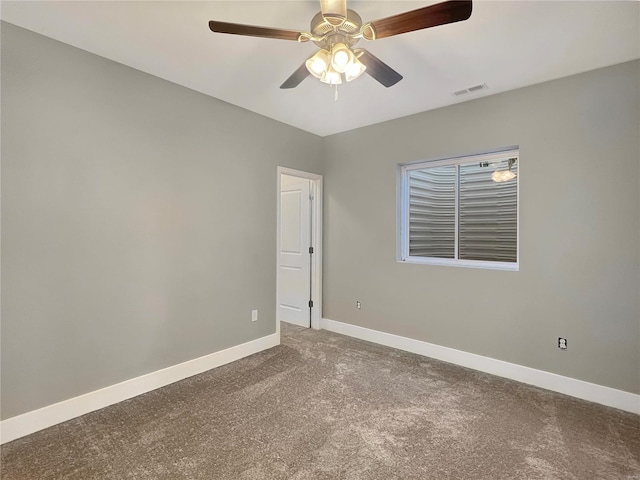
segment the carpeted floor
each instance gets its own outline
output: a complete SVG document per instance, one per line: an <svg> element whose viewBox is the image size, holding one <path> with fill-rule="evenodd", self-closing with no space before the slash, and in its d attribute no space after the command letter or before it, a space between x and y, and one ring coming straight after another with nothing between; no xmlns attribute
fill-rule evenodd
<svg viewBox="0 0 640 480"><path fill-rule="evenodd" d="M426 358L323 331L313 331L283 324L281 346L3 445L0 471L2 480L88 479L256 479L491 479L576 479L640 479L640 417Z"/></svg>

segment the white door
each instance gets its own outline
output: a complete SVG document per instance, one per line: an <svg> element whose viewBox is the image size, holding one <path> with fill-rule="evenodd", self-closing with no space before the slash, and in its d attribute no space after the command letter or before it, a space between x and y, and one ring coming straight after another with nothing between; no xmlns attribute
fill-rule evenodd
<svg viewBox="0 0 640 480"><path fill-rule="evenodd" d="M280 216L281 228L280 247L278 263L279 272L278 279L279 283L278 288L279 293L278 316L279 320L306 327L310 327L311 269L311 258L309 249L311 245L311 184L310 180L282 174L281 179L281 189Z"/></svg>

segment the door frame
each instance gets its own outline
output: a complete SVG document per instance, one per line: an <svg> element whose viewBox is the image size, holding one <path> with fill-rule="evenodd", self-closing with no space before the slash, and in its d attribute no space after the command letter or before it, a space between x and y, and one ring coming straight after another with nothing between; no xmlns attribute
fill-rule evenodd
<svg viewBox="0 0 640 480"><path fill-rule="evenodd" d="M322 316L322 231L323 179L322 175L293 169L287 167L277 166L277 206L276 211L277 215L276 262L276 335L280 338L280 319L278 314L279 296L279 269L279 260L281 229L280 211L281 207L281 175L283 174L310 180L314 198L311 211L312 217L312 223L311 242L314 249L311 259L311 292L314 305L311 309L311 329L320 330L320 320Z"/></svg>

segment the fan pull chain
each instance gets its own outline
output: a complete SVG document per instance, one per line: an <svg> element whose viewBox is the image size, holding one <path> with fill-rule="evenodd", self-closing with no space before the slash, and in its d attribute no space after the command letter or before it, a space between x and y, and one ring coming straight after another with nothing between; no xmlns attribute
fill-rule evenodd
<svg viewBox="0 0 640 480"><path fill-rule="evenodd" d="M334 101L338 101L338 85L336 82L335 86Z"/></svg>

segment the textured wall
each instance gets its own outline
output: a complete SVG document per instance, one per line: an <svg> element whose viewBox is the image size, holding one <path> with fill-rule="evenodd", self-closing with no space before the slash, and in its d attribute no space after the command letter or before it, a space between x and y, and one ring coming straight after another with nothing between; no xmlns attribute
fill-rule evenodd
<svg viewBox="0 0 640 480"><path fill-rule="evenodd" d="M640 394L640 215L639 178L640 150L639 61L635 61L388 122L326 138L325 188L324 287L323 316L332 319L425 341ZM520 271L514 272L396 263L396 169L397 163L481 152L513 145L520 146ZM569 350L560 352L556 344L558 336L568 337ZM362 301L362 310L355 310L355 300Z"/></svg>
<svg viewBox="0 0 640 480"><path fill-rule="evenodd" d="M281 165L319 173L323 139L19 28L2 23L2 418L6 418L273 333L275 328L276 230L276 165ZM260 321L251 323L251 309L259 309Z"/></svg>

